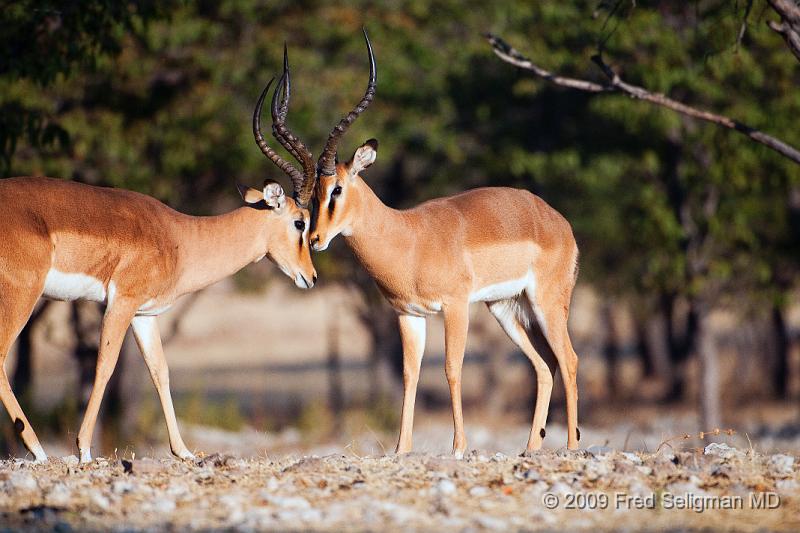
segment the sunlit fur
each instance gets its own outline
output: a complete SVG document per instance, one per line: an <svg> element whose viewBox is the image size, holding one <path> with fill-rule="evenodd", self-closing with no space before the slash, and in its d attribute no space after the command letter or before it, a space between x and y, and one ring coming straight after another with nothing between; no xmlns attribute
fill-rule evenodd
<svg viewBox="0 0 800 533"><path fill-rule="evenodd" d="M479 188L450 197L431 200L409 210L392 210L381 202L358 173L375 160L374 148L369 142L358 149L351 160L337 165L335 176L320 176L315 193L317 205L311 243L315 250L324 249L337 234L342 234L351 250L401 317L400 328L403 340L405 395L398 452L410 452L413 402L424 341L424 327L404 317L420 317L442 311L445 319L446 371L452 397L455 431L453 450L459 456L466 449L461 410L461 371L468 326L468 302L485 301L504 329L533 363L541 383L527 450L541 447L553 373L557 365L563 373L567 399L568 447L577 448L577 358L567 334L567 320L572 291L576 280L578 251L569 223L541 199L528 191L509 188ZM331 206L331 193L337 185L342 191Z"/></svg>
<svg viewBox="0 0 800 533"><path fill-rule="evenodd" d="M0 367L40 296L56 299L89 299L106 303L95 382L77 440L82 460L89 459L92 433L103 392L116 363L124 334L135 316L152 316L168 308L179 296L206 287L266 255L303 289L312 286L316 277L308 244L309 213L290 200L271 209L261 190L251 189L242 190L248 205L219 216L195 217L182 214L143 194L46 178L16 178L0 180L0 341ZM177 430L169 392L168 375L155 319L134 321L134 330L165 410L172 452L181 457L191 457ZM0 396L28 449L40 460L47 459L35 434L15 398L4 371L0 373ZM302 233L295 226L296 220L303 220L306 228Z"/></svg>

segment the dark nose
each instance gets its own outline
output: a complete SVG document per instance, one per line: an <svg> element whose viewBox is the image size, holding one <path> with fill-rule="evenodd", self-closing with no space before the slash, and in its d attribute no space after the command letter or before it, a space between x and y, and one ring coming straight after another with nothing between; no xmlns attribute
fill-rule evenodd
<svg viewBox="0 0 800 533"><path fill-rule="evenodd" d="M319 235L313 235L310 242L312 246L317 244L319 241L320 240Z"/></svg>
<svg viewBox="0 0 800 533"><path fill-rule="evenodd" d="M316 283L317 279L317 275L315 273L312 278L312 283Z"/></svg>

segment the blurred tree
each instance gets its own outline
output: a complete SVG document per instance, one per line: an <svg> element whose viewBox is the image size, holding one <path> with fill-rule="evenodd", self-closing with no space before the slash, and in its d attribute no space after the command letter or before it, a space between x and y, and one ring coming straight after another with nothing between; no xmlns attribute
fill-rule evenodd
<svg viewBox="0 0 800 533"><path fill-rule="evenodd" d="M590 245L605 247L598 255L608 261L594 263L596 251L589 247L590 273L599 266L608 286L609 263L619 265L614 279L639 295L660 293L670 332L674 327L674 305L678 297L689 302L684 342L678 343L672 335L669 343L674 360L683 359L690 349L699 352L704 375L701 387L703 421L711 426L719 425L719 387L714 344L707 321L710 309L754 288L743 279L772 278L779 266L793 273L778 291L784 294L795 282L798 266L796 254L785 254L786 243L796 251L797 235L787 234L785 225L792 206L780 214L767 239L759 239L764 216L775 217L774 194L784 195L797 186L798 168L735 138L720 138L720 132L697 128L681 116L666 116L663 111L606 98L591 101L594 109L604 115L603 139L590 139L597 144L610 142L619 149L627 144L626 157L635 156L630 139L617 139L610 128L621 127L644 141L642 157L630 170L644 181L625 180L626 191L616 190L612 199L596 194L594 200L609 201L605 208L616 212L605 220L620 222L618 246L609 246L608 228L594 225L595 215L587 215ZM684 105L737 111L751 121L766 122L782 138L791 139L794 132L777 114L785 113L796 120L800 104L795 92L775 90L785 78L796 82L797 74L792 72L791 57L768 45L769 35L763 25L747 27L752 3L735 7L726 2L708 1L679 5L664 1L641 7L625 2L610 2L603 27L610 27L595 46L623 62L627 77L634 76L664 95L675 94ZM600 94L618 90L694 116L709 117L666 97L624 84L597 55L591 56L611 82L600 82L571 78L557 78L495 41L500 56L557 84ZM778 151L793 161L799 152L784 143L734 124L735 128ZM777 255L762 264L758 249L764 246ZM578 148L574 159L591 157L592 149ZM724 125L726 118L716 115L710 121ZM736 94L724 89L733 85L742 90ZM697 59L703 59L704 68L695 67ZM776 279L765 284L777 289ZM592 134L601 130L584 126ZM742 23L739 8L745 9Z"/></svg>
<svg viewBox="0 0 800 533"><path fill-rule="evenodd" d="M800 103L798 63L764 20L774 17L766 1L638 2L575 0L568 2L402 0L388 4L348 0L333 5L312 0L266 2L238 0L122 4L86 0L51 30L38 2L0 10L2 28L26 27L42 44L16 29L0 38L23 44L30 60L5 59L0 72L0 107L26 109L36 136L29 136L29 119L3 118L3 152L10 154L4 174L46 174L143 191L191 213L208 213L236 201L234 181L255 184L270 176L284 180L254 146L249 123L255 99L270 76L279 72L283 40L288 42L295 89L288 120L293 130L318 151L332 126L361 96L368 72L360 27L368 28L378 60L378 98L342 141L342 159L369 136L381 139L380 161L365 176L389 205L402 208L426 199L480 185L506 185L527 188L542 196L572 222L582 252L581 281L628 302L642 321L660 315L674 364L686 358L704 331L702 320L709 306L784 311L790 289L797 287L800 199L798 170L789 161L743 136L701 125L664 110L626 99L559 90L520 74L492 57L481 34L495 31L566 76L605 79L590 61L600 42L625 79L696 107L735 117L796 145ZM354 267L349 254L337 240L329 253L315 255L322 282L346 281L364 294L361 316L373 336L374 353L399 366L395 318L370 281ZM84 52L66 61L68 76L36 62L52 35ZM678 391L683 383L680 372L671 371ZM89 27L82 16L107 23Z"/></svg>

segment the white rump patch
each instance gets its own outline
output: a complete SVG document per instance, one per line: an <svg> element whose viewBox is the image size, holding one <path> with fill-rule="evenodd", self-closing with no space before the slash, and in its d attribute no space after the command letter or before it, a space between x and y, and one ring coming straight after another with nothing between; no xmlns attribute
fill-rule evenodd
<svg viewBox="0 0 800 533"><path fill-rule="evenodd" d="M44 297L56 300L71 301L82 299L102 303L106 301L106 291L102 282L94 277L86 275L82 273L63 273L51 267L46 277L43 294Z"/></svg>
<svg viewBox="0 0 800 533"><path fill-rule="evenodd" d="M528 287L531 291L535 287L536 281L533 272L529 271L522 278L510 280L486 286L475 291L470 296L469 303L504 300L513 298L519 295Z"/></svg>

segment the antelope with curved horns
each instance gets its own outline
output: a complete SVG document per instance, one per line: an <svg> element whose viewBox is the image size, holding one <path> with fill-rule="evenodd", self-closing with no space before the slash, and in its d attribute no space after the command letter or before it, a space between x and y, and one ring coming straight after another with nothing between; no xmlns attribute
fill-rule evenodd
<svg viewBox="0 0 800 533"><path fill-rule="evenodd" d="M180 436L171 398L167 365L164 356L156 316L166 311L179 296L201 289L267 256L302 289L312 288L317 278L311 259L308 238L310 215L306 207L314 183L274 152L263 139L260 128L260 111L271 82L260 96L253 116L253 131L260 150L292 179L295 200L288 203L281 185L268 179L261 190L238 185L245 205L222 216L192 217L173 210L153 198L134 192L93 186L49 178L29 177L0 180L0 341L0 367L5 360L12 343L26 323L39 297L62 300L83 299L106 303L94 383L77 439L81 462L90 462L92 436L103 393L117 362L124 335L130 324L155 386L165 415L172 454L185 459L194 458ZM34 431L15 398L4 369L0 374L0 397L27 449L41 462L47 459ZM304 155L304 146L284 126L289 100L288 69L282 78L283 96L278 106L280 86L273 97L273 127L275 136L296 157Z"/></svg>
<svg viewBox="0 0 800 533"><path fill-rule="evenodd" d="M359 174L376 161L378 142L372 138L358 148L348 162L333 163L339 138L373 99L376 81L375 60L369 47L370 75L367 92L361 102L331 133L320 164L315 193L311 243L315 251L325 250L332 238L341 233L352 251L398 314L403 348L404 392L401 427L396 452L402 453L411 451L414 403L426 334L426 316L442 311L445 323L446 373L451 395L454 426L453 453L460 458L466 449L461 402L461 373L468 329L468 307L471 302L484 302L505 331L531 361L537 374L537 397L527 451L541 448L556 367L561 369L566 395L569 449L577 448L580 436L577 424L577 359L566 328L571 297L577 276L578 251L569 222L540 198L525 190L495 187L474 189L454 196L432 200L402 212L384 205Z"/></svg>

